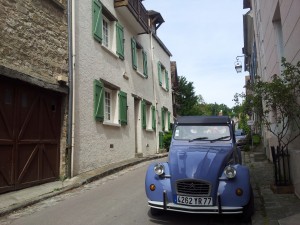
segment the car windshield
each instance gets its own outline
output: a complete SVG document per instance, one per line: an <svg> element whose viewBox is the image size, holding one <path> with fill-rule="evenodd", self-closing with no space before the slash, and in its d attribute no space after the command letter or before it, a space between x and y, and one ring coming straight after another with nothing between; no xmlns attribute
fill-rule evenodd
<svg viewBox="0 0 300 225"><path fill-rule="evenodd" d="M199 126L192 125L194 126L188 125L178 125L175 130L174 137L174 139L179 140L200 141L216 141L220 140L221 141L226 140L230 140L230 131L229 126L223 125L214 126L208 125L197 125Z"/></svg>

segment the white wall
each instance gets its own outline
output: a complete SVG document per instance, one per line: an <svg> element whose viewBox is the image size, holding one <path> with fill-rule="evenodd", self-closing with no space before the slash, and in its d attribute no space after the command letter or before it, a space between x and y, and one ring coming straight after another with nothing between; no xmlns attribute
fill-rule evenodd
<svg viewBox="0 0 300 225"><path fill-rule="evenodd" d="M136 35L133 28L115 11L113 4L114 1L106 0L101 1L119 21L124 27L125 49L125 61L121 60L112 54L108 53L93 37L92 32L92 0L75 1L75 13L76 23L75 42L76 46L75 71L75 117L75 137L74 156L73 160L74 164L74 175L87 171L112 163L117 162L135 157L135 134L134 95L151 102L155 105L155 100L154 89L157 93L158 109L163 105L167 107L171 112L172 108L171 90L167 93L161 90L158 84L156 68L156 60L162 61L166 67L170 65L170 57L156 43L154 47L155 55L155 71L152 71L151 62L150 34ZM114 126L103 125L102 122L96 122L93 116L93 80L101 78L120 88L120 90L127 93L128 117L128 125ZM131 37L136 36L147 52L148 58L148 79L141 77L132 69L131 54ZM158 142L155 131L145 131L141 129L136 130L138 131L143 155L155 154ZM129 79L128 80L123 77L124 72ZM170 68L168 67L169 75L171 75ZM113 148L109 147L113 144Z"/></svg>

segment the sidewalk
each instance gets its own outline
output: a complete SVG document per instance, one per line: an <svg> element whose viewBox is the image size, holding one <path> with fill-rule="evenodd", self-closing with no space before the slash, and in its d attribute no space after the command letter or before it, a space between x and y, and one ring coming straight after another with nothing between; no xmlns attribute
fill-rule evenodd
<svg viewBox="0 0 300 225"><path fill-rule="evenodd" d="M244 164L248 165L250 169L252 187L254 192L255 202L255 213L252 219L252 225L300 225L300 201L298 197L294 194L274 194L270 187L273 182L274 184L273 165L262 153L263 152L262 147L256 147L255 149L248 152L243 152L244 160Z"/></svg>
<svg viewBox="0 0 300 225"><path fill-rule="evenodd" d="M55 196L72 189L76 188L105 176L112 174L121 170L127 167L135 165L142 162L164 157L166 157L168 153L163 153L161 154L153 155L145 157L131 159L117 163L111 164L107 166L91 171L81 174L80 175L64 181L57 181L44 184L16 191L0 194L0 217L27 206L31 205L48 198Z"/></svg>

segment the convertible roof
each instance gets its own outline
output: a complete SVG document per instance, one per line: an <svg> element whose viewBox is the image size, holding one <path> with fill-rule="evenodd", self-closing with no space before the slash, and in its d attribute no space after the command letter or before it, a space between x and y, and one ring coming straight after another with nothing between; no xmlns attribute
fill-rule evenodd
<svg viewBox="0 0 300 225"><path fill-rule="evenodd" d="M227 116L181 116L176 119L176 123L179 124L229 124L231 123L231 119Z"/></svg>

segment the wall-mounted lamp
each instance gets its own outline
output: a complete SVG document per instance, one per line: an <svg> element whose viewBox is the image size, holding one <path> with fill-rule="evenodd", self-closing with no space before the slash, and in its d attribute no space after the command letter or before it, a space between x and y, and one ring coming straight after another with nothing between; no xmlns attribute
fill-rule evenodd
<svg viewBox="0 0 300 225"><path fill-rule="evenodd" d="M236 57L235 68L237 73L241 73L242 71L242 62L240 61L239 60L240 57L245 57L243 56L238 56Z"/></svg>

